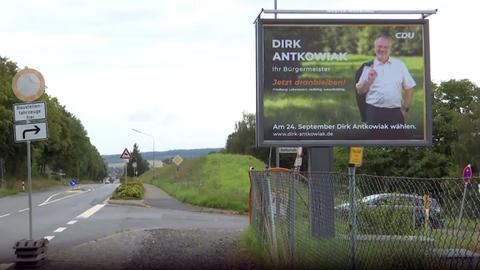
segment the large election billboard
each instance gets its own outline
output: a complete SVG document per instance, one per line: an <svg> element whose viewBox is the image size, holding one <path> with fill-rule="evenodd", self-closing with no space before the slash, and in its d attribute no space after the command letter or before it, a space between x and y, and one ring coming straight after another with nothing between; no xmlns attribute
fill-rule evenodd
<svg viewBox="0 0 480 270"><path fill-rule="evenodd" d="M429 62L428 20L322 20L258 19L256 24L257 52L257 146L321 146L344 145L375 145L379 146L398 145L431 145L430 75Z"/></svg>

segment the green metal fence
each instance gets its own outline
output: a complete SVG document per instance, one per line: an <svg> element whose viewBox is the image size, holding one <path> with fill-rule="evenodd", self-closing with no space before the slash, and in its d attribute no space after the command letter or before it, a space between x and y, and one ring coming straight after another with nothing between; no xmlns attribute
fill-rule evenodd
<svg viewBox="0 0 480 270"><path fill-rule="evenodd" d="M251 171L251 224L259 234L275 267L291 267L297 269L480 269L480 179L474 178L466 185L462 179L426 179L330 173L300 173L288 170L270 170L266 171Z"/></svg>

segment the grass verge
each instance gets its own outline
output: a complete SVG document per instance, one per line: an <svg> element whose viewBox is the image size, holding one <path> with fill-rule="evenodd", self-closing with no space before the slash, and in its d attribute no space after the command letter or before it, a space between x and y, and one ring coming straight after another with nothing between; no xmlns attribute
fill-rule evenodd
<svg viewBox="0 0 480 270"><path fill-rule="evenodd" d="M53 187L60 186L67 186L68 184L67 180L59 180L43 178L32 178L32 190L35 191L42 190ZM23 191L22 184L22 180L14 179L7 181L5 187L0 189L0 198L3 197L13 195ZM81 180L80 183L81 184L98 183L98 181L88 180ZM25 191L29 190L28 189L28 184L25 180Z"/></svg>
<svg viewBox="0 0 480 270"><path fill-rule="evenodd" d="M264 247L260 239L260 236L253 226L249 226L244 232L240 241L240 247L245 254L254 261L255 265L260 269L273 269L272 263L267 251Z"/></svg>
<svg viewBox="0 0 480 270"><path fill-rule="evenodd" d="M250 185L248 172L250 165L260 170L265 166L263 162L258 160L251 156L215 153L193 160L186 160L178 167L175 165L168 165L164 167L155 169L155 179L152 181L153 173L151 170L140 177L141 181L153 184L161 188L172 196L181 201L196 205L204 206L214 208L227 209L242 212L248 212L248 196Z"/></svg>
<svg viewBox="0 0 480 270"><path fill-rule="evenodd" d="M37 190L41 190L52 187L56 186L60 186L67 185L62 181L52 179L40 178L35 178L33 179L32 180L32 190L36 191ZM5 188L0 188L0 197L3 197L13 195L23 191L22 182L22 180L14 179L12 180L7 181L6 186ZM28 189L28 184L26 180L25 182L25 191L29 190Z"/></svg>

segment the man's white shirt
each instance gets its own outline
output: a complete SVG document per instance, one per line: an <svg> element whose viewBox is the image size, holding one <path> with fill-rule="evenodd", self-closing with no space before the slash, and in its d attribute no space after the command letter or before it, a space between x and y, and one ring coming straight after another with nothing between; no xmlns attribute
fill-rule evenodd
<svg viewBox="0 0 480 270"><path fill-rule="evenodd" d="M371 68L375 69L377 73L377 76L367 92L366 99L366 103L376 107L389 108L400 108L402 100L402 89L408 89L413 88L416 84L406 66L401 60L392 57L383 65L376 57L371 67L365 66L357 85L366 82L368 78L368 74Z"/></svg>

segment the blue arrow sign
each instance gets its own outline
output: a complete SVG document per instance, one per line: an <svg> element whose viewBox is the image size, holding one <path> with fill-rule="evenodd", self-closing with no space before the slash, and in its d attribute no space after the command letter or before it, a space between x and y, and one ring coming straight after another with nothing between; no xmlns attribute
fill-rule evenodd
<svg viewBox="0 0 480 270"><path fill-rule="evenodd" d="M74 188L77 184L75 179L71 179L69 182L69 186L73 188L73 186Z"/></svg>

